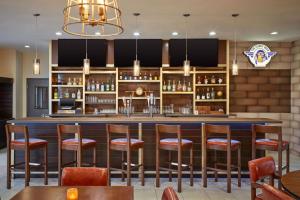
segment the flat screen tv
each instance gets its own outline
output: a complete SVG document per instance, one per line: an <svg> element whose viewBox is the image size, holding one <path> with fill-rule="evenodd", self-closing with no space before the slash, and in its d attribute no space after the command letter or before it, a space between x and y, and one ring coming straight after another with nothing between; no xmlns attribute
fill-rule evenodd
<svg viewBox="0 0 300 200"><path fill-rule="evenodd" d="M83 65L83 59L85 58L86 52L86 40L82 39L59 39L58 42L58 66L67 67L82 67ZM107 50L107 42L106 40L98 39L88 39L87 42L88 58L90 59L91 65L91 66L96 67L100 66L98 67L106 66Z"/></svg>
<svg viewBox="0 0 300 200"><path fill-rule="evenodd" d="M218 64L218 52L219 40L217 39L188 39L188 58L191 62L191 66L208 67L216 67ZM178 67L183 65L183 61L185 60L185 39L170 39L169 44L170 66L174 67Z"/></svg>
<svg viewBox="0 0 300 200"><path fill-rule="evenodd" d="M138 60L140 60L141 67L161 67L162 63L162 40L160 39L139 39L138 42ZM115 63L113 64L117 67L128 67L133 65L133 61L135 58L135 52L136 40L134 39L117 39L115 40L114 41L114 57Z"/></svg>

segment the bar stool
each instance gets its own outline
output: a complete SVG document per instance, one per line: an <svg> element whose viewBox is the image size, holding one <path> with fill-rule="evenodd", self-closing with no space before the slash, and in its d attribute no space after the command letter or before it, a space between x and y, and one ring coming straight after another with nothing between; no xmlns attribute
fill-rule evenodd
<svg viewBox="0 0 300 200"><path fill-rule="evenodd" d="M232 169L237 169L238 173L238 187L241 187L241 145L240 141L234 140L231 139L231 133L230 126L226 125L214 125L204 124L203 126L204 136L203 140L205 141L202 149L204 152L204 160L205 160L203 168L203 186L207 188L207 170L214 171L215 179L217 183L218 176L218 172L227 172L227 192L231 194L231 173ZM213 160L214 167L207 167L207 150L214 150L214 162ZM217 151L222 151L227 153L227 164L217 162ZM232 151L237 151L237 166L231 164L232 155L231 157ZM226 135L226 138L207 138L212 134L221 134ZM226 166L226 170L218 168L218 166Z"/></svg>
<svg viewBox="0 0 300 200"><path fill-rule="evenodd" d="M59 175L58 184L61 185L61 176L62 170L65 166L73 164L75 164L75 166L80 167L83 165L92 166L96 167L96 141L92 139L90 139L82 138L82 134L80 125L65 125L59 124L58 126L57 124L58 140L58 165ZM93 152L93 159L92 163L88 164L86 163L82 163L82 152L83 150L87 150L92 148ZM72 151L75 153L75 160L68 163L63 163L62 159L63 157L62 152L63 154L63 150ZM63 139L64 134L65 135L71 135L69 134L74 134L74 138L68 139Z"/></svg>
<svg viewBox="0 0 300 200"><path fill-rule="evenodd" d="M11 189L11 171L16 169L17 166L25 164L25 186L29 186L30 178L30 166L43 166L44 170L44 184L48 186L48 149L47 151L48 142L44 140L34 138L30 138L28 132L29 134L28 128L27 126L15 125L6 124L5 129L6 127L7 145L7 189ZM30 163L30 154L32 150L38 150L36 149L41 149L43 150L44 158L43 162L39 163L40 164L34 163ZM19 150L24 151L25 155L25 162L11 164L11 150ZM12 137L11 137L13 133L16 134L22 134L24 138L20 139L12 139Z"/></svg>
<svg viewBox="0 0 300 200"><path fill-rule="evenodd" d="M127 173L127 186L131 186L131 170L135 168L140 168L141 172L140 171L141 177L141 185L144 186L144 141L136 139L131 138L131 135L129 131L129 127L125 125L119 125L107 124L106 128L107 130L107 158L108 180L110 186L110 180L110 172L111 170L120 171L122 172L122 181L124 181L124 174ZM111 167L111 150L120 151L122 152L122 154L121 169ZM141 149L141 163L139 164L135 164L131 163L132 159L131 154L132 156L132 151L136 151L138 150ZM124 135L127 137L123 138L111 139L113 134L118 135ZM125 152L127 155L127 161L125 161ZM125 171L124 166L126 166L126 170Z"/></svg>
<svg viewBox="0 0 300 200"><path fill-rule="evenodd" d="M282 128L279 126L256 125L255 125L253 125L252 128L252 159L256 159L256 149L261 150L277 151L278 153L278 174L281 178L282 174L282 170L285 169L287 174L289 171L290 162L289 153L289 142L285 141L283 141L282 136ZM260 133L264 134L265 133L272 134L276 134L278 137L278 139L256 139L256 135L258 134ZM283 151L286 150L286 166L282 166L282 151ZM280 189L281 187L281 183L279 180L278 185Z"/></svg>
<svg viewBox="0 0 300 200"><path fill-rule="evenodd" d="M160 187L160 170L164 170L169 172L169 181L172 181L172 172L178 172L178 189L177 187L178 192L182 192L182 167L188 167L190 170L190 186L193 186L193 142L186 139L182 139L181 126L179 125L167 125L157 124L156 127L156 187ZM169 154L168 163L168 168L164 167L160 167L160 150L167 150ZM185 149L190 151L190 161L187 165L182 163L182 153ZM178 163L172 163L172 151L177 151L177 155ZM161 136L168 134L175 134L178 136L175 138L165 138L161 139ZM172 165L177 166L177 170L171 169Z"/></svg>

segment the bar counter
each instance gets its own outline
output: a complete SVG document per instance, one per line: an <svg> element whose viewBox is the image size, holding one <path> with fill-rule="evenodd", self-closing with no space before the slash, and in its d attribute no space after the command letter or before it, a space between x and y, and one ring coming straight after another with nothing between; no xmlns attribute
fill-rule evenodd
<svg viewBox="0 0 300 200"><path fill-rule="evenodd" d="M56 124L77 124L81 125L84 138L89 138L97 140L97 166L102 167L106 166L106 123L128 124L133 138L138 138L144 140L145 144L144 154L145 153L144 159L145 169L148 174L154 174L155 168L155 124L180 124L182 130L183 138L189 139L194 142L194 162L196 172L201 170L201 163L202 129L202 123L219 124L225 124L230 125L232 133L232 139L239 140L242 144L242 167L243 171L247 171L247 164L251 157L251 128L252 124L280 124L282 121L263 118L249 118L227 117L170 117L156 116L154 117L134 116L129 117L116 115L118 116L96 117L89 116L73 117L52 117L24 118L7 121L10 123L28 125L30 137L34 137L47 140L49 143L48 145L49 153L48 157L49 161L49 170L56 174L57 170L57 154L58 153ZM113 166L120 167L121 153L113 152L111 160ZM24 159L23 152L15 152L13 159L17 162ZM69 162L74 157L70 152L64 152L64 162ZM31 162L37 161L41 156L41 152L32 152L32 158ZM218 159L225 162L226 160L226 154L222 152L218 155ZM83 154L83 160L92 158L91 152L87 152ZM138 153L132 155L133 162L138 162L139 158ZM183 161L188 160L188 152L183 152ZM162 152L161 157L167 158L167 153ZM212 152L208 152L208 158L213 155ZM264 133L257 138L265 138ZM262 156L263 152L258 152L258 156ZM235 155L233 155L233 162L236 162ZM212 159L208 159L209 164ZM19 138L16 133L16 138Z"/></svg>

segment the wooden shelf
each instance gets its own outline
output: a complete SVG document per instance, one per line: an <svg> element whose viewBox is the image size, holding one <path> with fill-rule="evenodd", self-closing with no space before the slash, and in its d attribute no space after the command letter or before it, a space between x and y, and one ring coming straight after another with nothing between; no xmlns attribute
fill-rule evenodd
<svg viewBox="0 0 300 200"><path fill-rule="evenodd" d="M147 97L132 97L133 100L147 100ZM118 97L119 100L122 100L124 98L122 97ZM160 98L161 97L156 97L156 100L159 100ZM127 99L130 97L126 97Z"/></svg>
<svg viewBox="0 0 300 200"><path fill-rule="evenodd" d="M219 71L195 71L195 74L226 74L227 72L228 71L221 70Z"/></svg>
<svg viewBox="0 0 300 200"><path fill-rule="evenodd" d="M183 76L184 75L184 71L162 71L162 74L178 74ZM194 74L194 71L190 71L190 74Z"/></svg>
<svg viewBox="0 0 300 200"><path fill-rule="evenodd" d="M116 71L96 71L92 70L92 72L91 70L89 75L98 74L116 74Z"/></svg>
<svg viewBox="0 0 300 200"><path fill-rule="evenodd" d="M117 102L111 103L95 103L87 102L84 104L89 105L115 105L116 103Z"/></svg>
<svg viewBox="0 0 300 200"><path fill-rule="evenodd" d="M70 88L81 88L84 86L82 85L52 85L52 87L57 87Z"/></svg>
<svg viewBox="0 0 300 200"><path fill-rule="evenodd" d="M204 87L217 86L224 86L225 88L226 84L195 84L196 87L203 86Z"/></svg>
<svg viewBox="0 0 300 200"><path fill-rule="evenodd" d="M70 70L66 71L68 70L64 71L52 71L52 73L55 73L60 74L58 73L65 74L83 74L83 71L78 71L72 70L74 71Z"/></svg>
<svg viewBox="0 0 300 200"><path fill-rule="evenodd" d="M172 94L176 95L174 94L185 95L185 94L188 95L186 94L193 95L194 92L183 92L179 91L175 92L169 92L165 91L161 93L164 94Z"/></svg>
<svg viewBox="0 0 300 200"><path fill-rule="evenodd" d="M75 99L75 102L83 102L83 99ZM55 102L59 102L59 99L53 99L50 101Z"/></svg>
<svg viewBox="0 0 300 200"><path fill-rule="evenodd" d="M195 102L225 102L228 100L224 99L203 99L199 100L195 100Z"/></svg>
<svg viewBox="0 0 300 200"><path fill-rule="evenodd" d="M133 83L131 82L138 83L160 83L160 80L118 80L119 83Z"/></svg>
<svg viewBox="0 0 300 200"><path fill-rule="evenodd" d="M85 91L85 94L116 94L116 91L103 91L105 92L99 91Z"/></svg>

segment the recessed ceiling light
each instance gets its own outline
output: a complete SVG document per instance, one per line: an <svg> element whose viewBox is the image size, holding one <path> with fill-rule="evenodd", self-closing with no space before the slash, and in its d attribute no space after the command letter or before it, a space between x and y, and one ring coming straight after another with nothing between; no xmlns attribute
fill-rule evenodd
<svg viewBox="0 0 300 200"><path fill-rule="evenodd" d="M172 32L173 37L174 36L177 36L178 34L178 32Z"/></svg>
<svg viewBox="0 0 300 200"><path fill-rule="evenodd" d="M275 31L270 33L272 35L277 35L279 33Z"/></svg>
<svg viewBox="0 0 300 200"><path fill-rule="evenodd" d="M216 34L216 32L212 31L210 32L209 33L210 36L215 36Z"/></svg>
<svg viewBox="0 0 300 200"><path fill-rule="evenodd" d="M138 32L134 32L133 35L136 36L140 36L140 33Z"/></svg>
<svg viewBox="0 0 300 200"><path fill-rule="evenodd" d="M57 36L61 36L63 34L61 32L57 32L55 33Z"/></svg>
<svg viewBox="0 0 300 200"><path fill-rule="evenodd" d="M28 45L23 46L26 48L30 48L30 46Z"/></svg>
<svg viewBox="0 0 300 200"><path fill-rule="evenodd" d="M99 35L98 36L102 34L99 32L95 32L95 35Z"/></svg>

